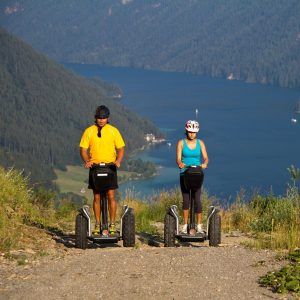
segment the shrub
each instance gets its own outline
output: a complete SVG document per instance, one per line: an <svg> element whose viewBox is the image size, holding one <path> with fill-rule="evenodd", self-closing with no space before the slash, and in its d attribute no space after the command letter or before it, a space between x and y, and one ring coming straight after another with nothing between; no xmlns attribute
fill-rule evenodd
<svg viewBox="0 0 300 300"><path fill-rule="evenodd" d="M181 193L179 189L175 189L170 191L162 191L158 194L149 199L143 201L138 198L132 191L128 191L124 200L119 203L122 205L126 204L131 207L135 210L136 224L137 231L150 233L154 234L158 234L156 227L155 228L154 223L158 222L163 223L166 212L172 205L176 205L181 219L182 217L182 197ZM206 219L208 208L214 200L208 197L207 193L204 190L202 194L202 199L204 222Z"/></svg>
<svg viewBox="0 0 300 300"><path fill-rule="evenodd" d="M17 245L17 241L21 231L21 225L28 220L35 219L38 217L38 211L35 209L30 200L32 196L33 192L28 186L28 178L24 178L21 172L18 172L12 169L7 171L0 167L0 243L0 250L7 250Z"/></svg>
<svg viewBox="0 0 300 300"><path fill-rule="evenodd" d="M265 275L261 277L259 281L262 286L271 287L274 292L281 293L293 292L300 295L300 248L290 253L287 258L292 262L282 268L276 272L269 272Z"/></svg>
<svg viewBox="0 0 300 300"><path fill-rule="evenodd" d="M223 222L225 230L239 230L247 233L251 232L256 238L253 244L258 248L287 249L293 249L300 246L300 218L299 193L296 191L294 186L289 186L285 197L277 197L271 193L265 196L260 195L256 193L251 197L249 201L244 200L243 193L239 193L235 201L228 210L224 212L223 218L225 222Z"/></svg>
<svg viewBox="0 0 300 300"><path fill-rule="evenodd" d="M11 169L7 171L0 167L0 251L6 251L19 246L20 237L29 233L27 227L34 226L40 228L53 228L62 227L64 222L71 222L74 227L74 222L76 209L76 205L67 199L60 200L56 208L54 204L57 197L55 193L41 188L34 192L30 187L28 178L23 176L22 172Z"/></svg>

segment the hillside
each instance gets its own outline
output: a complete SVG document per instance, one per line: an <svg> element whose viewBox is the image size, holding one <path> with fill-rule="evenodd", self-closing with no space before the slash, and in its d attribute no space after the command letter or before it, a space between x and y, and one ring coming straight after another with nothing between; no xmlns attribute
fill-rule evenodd
<svg viewBox="0 0 300 300"><path fill-rule="evenodd" d="M182 71L218 77L225 77L251 82L270 83L282 86L300 87L300 19L300 2L296 0L283 1L279 0L255 1L219 0L212 1L182 0L120 0L83 2L79 0L67 1L51 1L25 0L21 1L3 0L0 4L0 25L27 41L37 49L59 61L95 63L119 66L126 66L173 71Z"/></svg>
<svg viewBox="0 0 300 300"><path fill-rule="evenodd" d="M107 84L99 80L90 82L66 70L60 65L33 50L30 46L12 36L0 27L0 103L1 107L0 114L0 165L7 167L13 166L20 169L25 169L26 174L31 173L31 179L35 182L48 185L54 177L53 168L63 169L66 165L82 163L79 156L78 146L81 135L86 126L93 123L93 116L96 106L103 104L107 105L111 110L111 123L117 126L123 135L126 142L127 154L143 145L145 132L159 133L154 125L132 113L125 108L118 102L107 96L115 86L109 86L108 93L105 92ZM131 126L133 121L137 126Z"/></svg>

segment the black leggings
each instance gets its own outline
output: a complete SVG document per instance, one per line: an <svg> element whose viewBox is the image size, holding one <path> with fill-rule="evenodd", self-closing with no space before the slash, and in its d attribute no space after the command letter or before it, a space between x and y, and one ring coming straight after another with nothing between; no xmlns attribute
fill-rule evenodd
<svg viewBox="0 0 300 300"><path fill-rule="evenodd" d="M182 174L180 177L180 184L183 200L183 210L188 210L190 207L190 191L187 189L186 188L184 184L184 177ZM196 190L196 191L192 193L192 196L194 196L195 204L195 213L202 213L201 193L201 187Z"/></svg>

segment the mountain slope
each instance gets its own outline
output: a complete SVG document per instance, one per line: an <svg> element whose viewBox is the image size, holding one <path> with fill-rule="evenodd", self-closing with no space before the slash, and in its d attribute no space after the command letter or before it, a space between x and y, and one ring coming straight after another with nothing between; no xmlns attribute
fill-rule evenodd
<svg viewBox="0 0 300 300"><path fill-rule="evenodd" d="M30 0L17 1L11 0L3 0L0 4L0 24L32 44L36 48L57 60L69 62L85 62L105 64L187 72L234 78L251 82L272 83L291 87L300 86L300 6L300 2L296 0L283 1L279 0L253 1L222 0L208 1L186 0L139 0L83 1L75 0L70 2L45 0L46 1Z"/></svg>
<svg viewBox="0 0 300 300"><path fill-rule="evenodd" d="M144 132L153 132L157 134L157 129L148 121L142 119L135 114L130 112L119 103L103 95L103 89L93 82L89 82L82 78L65 70L62 66L55 63L35 51L29 46L9 34L4 30L0 28L0 103L1 107L0 116L0 164L6 167L13 166L20 168L24 168L26 172L30 172L32 180L42 183L50 181L54 176L52 168L63 168L68 164L80 164L78 146L81 135L85 127L93 122L93 116L96 106L103 104L107 105L111 110L111 122L119 128L125 139L128 153L144 145ZM137 126L130 126L133 121Z"/></svg>

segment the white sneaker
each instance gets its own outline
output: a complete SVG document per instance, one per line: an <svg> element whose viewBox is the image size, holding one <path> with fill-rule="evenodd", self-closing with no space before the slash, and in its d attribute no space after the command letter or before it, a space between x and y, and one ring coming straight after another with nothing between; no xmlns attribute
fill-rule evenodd
<svg viewBox="0 0 300 300"><path fill-rule="evenodd" d="M204 233L203 224L198 224L197 223L196 228L197 233Z"/></svg>
<svg viewBox="0 0 300 300"><path fill-rule="evenodd" d="M188 224L185 224L182 226L181 233L186 234L187 234L187 230Z"/></svg>

